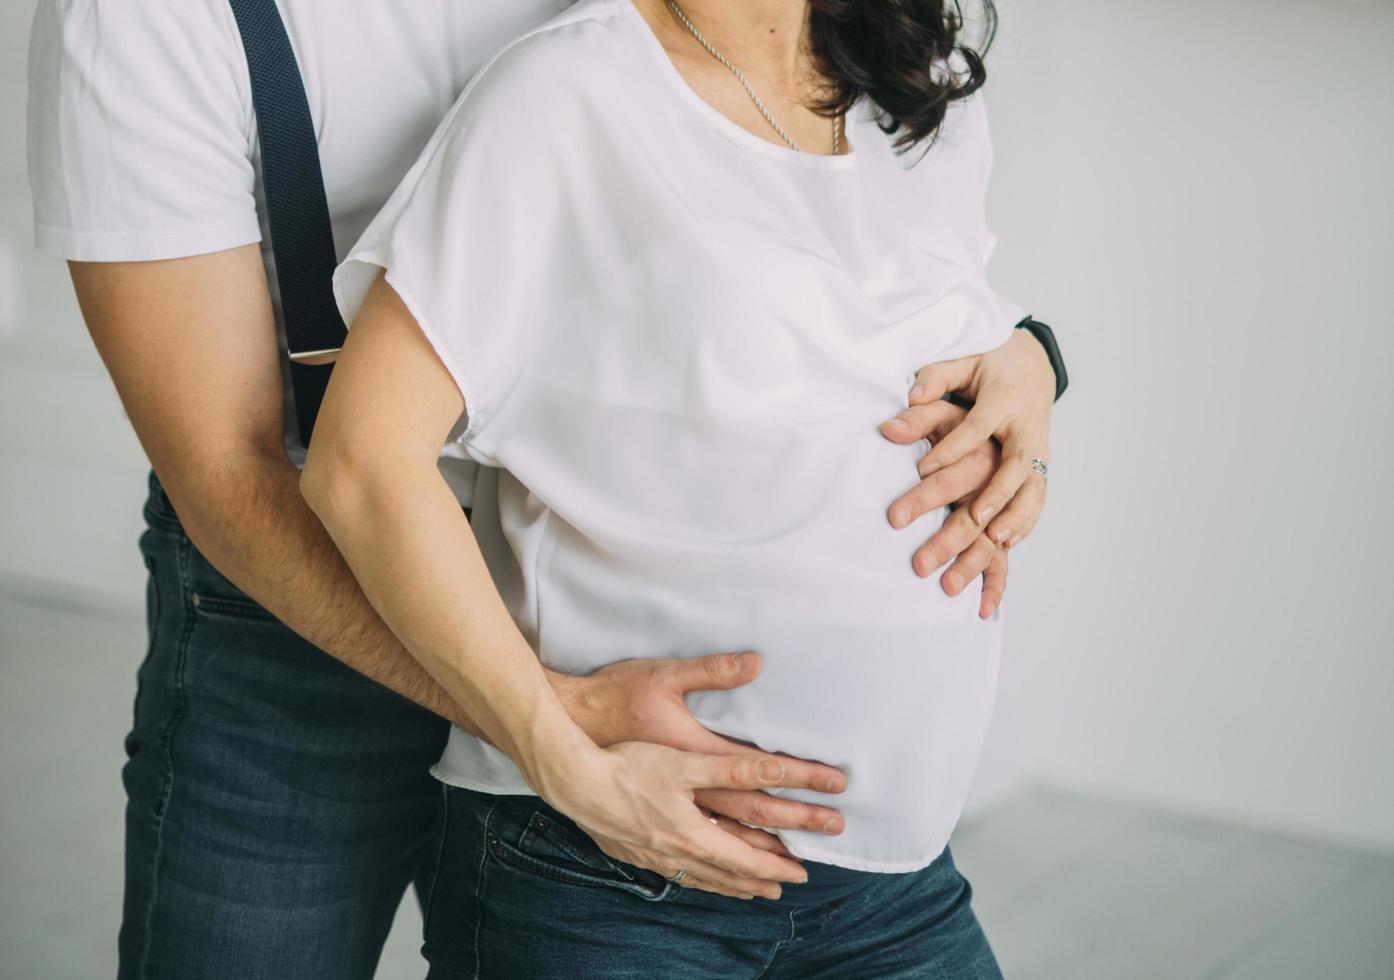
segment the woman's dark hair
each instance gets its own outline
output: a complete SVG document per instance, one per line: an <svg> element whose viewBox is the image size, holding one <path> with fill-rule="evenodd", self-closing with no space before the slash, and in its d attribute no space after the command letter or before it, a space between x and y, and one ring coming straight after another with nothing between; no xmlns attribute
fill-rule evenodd
<svg viewBox="0 0 1394 980"><path fill-rule="evenodd" d="M847 110L857 98L865 94L879 107L881 128L895 137L895 146L902 151L928 140L931 145L950 103L973 95L987 80L983 60L996 30L996 12L992 0L983 0L984 17L982 33L976 49L960 42L964 21L958 0L810 0L810 40L814 62L827 82L823 98L813 108L830 116ZM950 56L957 52L962 62L950 71Z"/></svg>

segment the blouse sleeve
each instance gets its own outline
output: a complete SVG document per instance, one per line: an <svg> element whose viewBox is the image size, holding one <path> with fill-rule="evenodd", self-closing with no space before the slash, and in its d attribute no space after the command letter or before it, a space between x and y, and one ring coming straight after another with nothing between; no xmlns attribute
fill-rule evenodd
<svg viewBox="0 0 1394 980"><path fill-rule="evenodd" d="M565 276L557 260L569 252L565 204L567 157L562 148L575 143L571 129L577 126L574 92L546 61L528 55L525 38L500 54L473 80L444 120L421 157L335 273L335 292L344 321L350 325L380 269L405 303L463 395L466 412L455 430L456 440L474 457L491 464L491 422L510 394L526 381L528 364L537 357L545 323L556 314Z"/></svg>

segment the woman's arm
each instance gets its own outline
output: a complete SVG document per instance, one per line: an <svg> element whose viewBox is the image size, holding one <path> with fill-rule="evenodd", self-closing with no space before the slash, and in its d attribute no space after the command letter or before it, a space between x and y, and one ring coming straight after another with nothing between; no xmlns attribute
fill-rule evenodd
<svg viewBox="0 0 1394 980"><path fill-rule="evenodd" d="M612 856L668 875L680 868L716 889L735 894L778 894L777 881L807 878L797 861L751 845L713 824L692 802L696 787L800 786L824 790L827 773L790 764L771 754L705 755L632 741L601 749L572 721L543 674L541 663L514 624L493 582L466 519L437 469L438 453L464 406L459 390L398 295L380 275L355 319L319 415L301 483L307 501L326 526L373 606L400 640L495 745L511 757L535 792L577 821Z"/></svg>

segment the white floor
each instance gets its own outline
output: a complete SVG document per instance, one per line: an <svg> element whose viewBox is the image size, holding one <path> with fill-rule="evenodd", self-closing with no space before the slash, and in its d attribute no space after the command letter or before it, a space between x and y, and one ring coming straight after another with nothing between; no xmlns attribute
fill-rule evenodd
<svg viewBox="0 0 1394 980"><path fill-rule="evenodd" d="M975 886L977 907L1010 980L1394 980L1394 857L1258 833L1182 816L1124 807L1038 789L960 830L954 846L958 862ZM85 980L112 976L119 911L122 796L118 772L144 634L141 622L0 598L0 936L0 977L16 980ZM424 974L417 951L420 919L408 900L403 907L378 974L382 980L408 980Z"/></svg>

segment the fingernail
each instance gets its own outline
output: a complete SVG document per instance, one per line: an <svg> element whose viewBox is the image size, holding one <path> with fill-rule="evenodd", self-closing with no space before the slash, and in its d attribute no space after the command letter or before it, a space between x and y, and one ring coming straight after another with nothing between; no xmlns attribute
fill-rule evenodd
<svg viewBox="0 0 1394 980"><path fill-rule="evenodd" d="M1018 533L1012 537L1008 544L1009 548L1013 547L1022 540L1023 535L1020 533Z"/></svg>
<svg viewBox="0 0 1394 980"><path fill-rule="evenodd" d="M822 828L823 833L832 834L837 833L840 829L839 821L834 818L830 818L824 821Z"/></svg>
<svg viewBox="0 0 1394 980"><path fill-rule="evenodd" d="M917 384L911 389L909 396L911 401L923 398L927 395L927 390L923 385Z"/></svg>
<svg viewBox="0 0 1394 980"><path fill-rule="evenodd" d="M767 759L761 759L757 765L757 773L762 780L768 782L776 782L783 777L783 765L775 760Z"/></svg>
<svg viewBox="0 0 1394 980"><path fill-rule="evenodd" d="M922 477L927 477L941 468L941 464L937 460L929 459L923 459L919 465L919 471Z"/></svg>
<svg viewBox="0 0 1394 980"><path fill-rule="evenodd" d="M962 587L962 582L960 576L956 573L946 573L942 580L945 589L951 593L956 594Z"/></svg>
<svg viewBox="0 0 1394 980"><path fill-rule="evenodd" d="M906 428L909 424L906 420L898 416L888 420L888 424L898 428Z"/></svg>
<svg viewBox="0 0 1394 980"><path fill-rule="evenodd" d="M996 532L995 539L998 544L1004 543L1013 533L1012 529L1008 527L1003 527Z"/></svg>
<svg viewBox="0 0 1394 980"><path fill-rule="evenodd" d="M898 506L892 509L890 516L890 520L893 527L900 528L904 526L909 521L909 511L908 507L902 506Z"/></svg>
<svg viewBox="0 0 1394 980"><path fill-rule="evenodd" d="M743 666L742 654L738 653L731 655L730 662L732 673L739 674Z"/></svg>
<svg viewBox="0 0 1394 980"><path fill-rule="evenodd" d="M981 526L986 525L995 512L995 507L991 505L986 505L981 508L976 522Z"/></svg>

